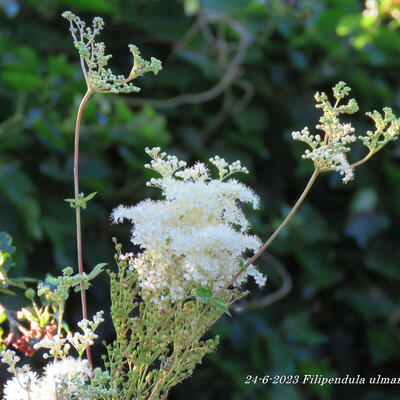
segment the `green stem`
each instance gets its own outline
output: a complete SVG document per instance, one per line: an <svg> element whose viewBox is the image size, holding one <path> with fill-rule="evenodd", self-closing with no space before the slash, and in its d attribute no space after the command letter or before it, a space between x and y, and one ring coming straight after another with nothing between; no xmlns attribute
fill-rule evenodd
<svg viewBox="0 0 400 400"><path fill-rule="evenodd" d="M350 165L351 168L354 168L362 164L368 160L370 158L371 158L374 153L371 149L368 154L362 159L359 161L355 163Z"/></svg>
<svg viewBox="0 0 400 400"><path fill-rule="evenodd" d="M76 122L75 135L74 158L74 185L75 199L78 200L79 188L79 146L80 124L84 107L92 92L89 88L82 99L82 100L78 109ZM76 215L76 230L77 250L79 273L83 274L82 242L81 233L81 222L80 207L75 207ZM86 297L84 287L84 283L82 279L80 283L81 287L81 295L82 311L83 319L87 319L87 310ZM89 345L86 350L89 363L92 369L92 362L90 349Z"/></svg>
<svg viewBox="0 0 400 400"><path fill-rule="evenodd" d="M243 266L224 287L225 289L232 285L247 267L255 262L261 255L270 245L276 238L282 230L287 224L296 212L299 207L309 192L318 175L320 171L317 169L315 169L306 187L299 198L296 203L287 216L281 224L259 250L259 251L250 258Z"/></svg>

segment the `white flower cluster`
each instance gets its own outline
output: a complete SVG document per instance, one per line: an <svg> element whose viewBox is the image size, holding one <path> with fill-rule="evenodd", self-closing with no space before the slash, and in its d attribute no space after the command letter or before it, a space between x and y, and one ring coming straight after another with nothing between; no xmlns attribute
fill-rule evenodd
<svg viewBox="0 0 400 400"><path fill-rule="evenodd" d="M30 366L16 367L20 359L14 351L6 350L1 353L1 361L9 366L7 370L15 376L7 382L4 389L5 400L55 400L59 399L68 400L77 399L86 400L98 398L100 394L104 398L108 398L111 391L104 386L109 378L109 374L97 368L93 371L95 379L92 379L92 373L88 361L81 358L87 346L92 345L97 336L94 331L103 320L102 316L103 312L101 311L94 316L93 321L83 320L78 323L79 327L83 330L83 334L77 333L73 335L69 333L66 338L55 336L51 339L44 339L35 345L35 349L46 348L50 351L44 354L43 358L54 357L53 361L49 362L45 367L41 378L37 373L30 371ZM80 358L74 358L68 355L72 345L77 351Z"/></svg>
<svg viewBox="0 0 400 400"><path fill-rule="evenodd" d="M354 177L354 170L350 165L345 155L345 153L351 150L346 144L354 142L358 139L350 133L354 132L354 130L349 124L345 124L342 136L337 136L336 139L329 143L321 140L320 135L311 135L307 127L300 132L293 132L292 136L294 140L302 141L310 145L312 149L311 151L307 149L302 156L303 159L310 159L313 161L316 168L322 171L326 171L331 170L339 172L343 177L343 182L346 183ZM343 133L347 131L349 133Z"/></svg>
<svg viewBox="0 0 400 400"><path fill-rule="evenodd" d="M234 172L248 172L238 161L230 165L218 156L209 160L219 171L219 178L210 179L210 172L205 164L198 162L192 167L186 167L186 163L160 152L159 148L145 150L152 158L152 163L145 166L159 172L162 178L152 178L147 185L161 188L164 199L158 201L146 200L132 207L119 206L112 213L113 222L122 222L125 218L133 222L132 242L145 250L138 255L129 254L122 256L128 259L131 268L137 271L144 296L157 303L168 301L174 302L185 297L192 288L207 284L215 291L228 282L239 269L240 263L245 261L243 255L247 250L256 251L262 245L258 237L247 234L249 224L238 202L251 203L254 208L258 208L259 200L252 190L234 179L225 179ZM265 277L253 266L246 270L237 285L247 280L247 276L252 275L260 286L265 283Z"/></svg>
<svg viewBox="0 0 400 400"><path fill-rule="evenodd" d="M305 142L311 147L311 150L306 150L302 157L313 161L315 168L321 171L338 171L343 177L343 182L346 183L354 177L354 172L346 157L345 153L351 150L348 145L356 141L357 137L353 134L355 129L348 123L343 124L339 120L339 115L344 113L351 114L357 111L358 107L356 101L352 98L347 105L338 106L340 101L349 93L350 89L344 82L339 82L333 90L336 103L333 107L329 102L326 93L317 93L315 97L317 101L317 108L322 108L323 116L319 119L320 123L316 127L324 132L323 138L318 134L312 136L307 126L300 132L292 132L293 139Z"/></svg>
<svg viewBox="0 0 400 400"><path fill-rule="evenodd" d="M36 349L45 348L49 349L49 353L44 353L43 357L47 358L50 356L56 359L59 357L62 358L67 356L72 345L78 353L80 358L82 356L86 348L93 345L95 340L98 336L94 332L97 328L104 320L102 316L104 312L100 311L94 314L93 321L82 319L78 324L84 334L75 331L74 335L68 333L67 337L63 338L56 335L51 339L46 338L42 340L33 347Z"/></svg>
<svg viewBox="0 0 400 400"><path fill-rule="evenodd" d="M83 398L79 396L80 388L90 377L90 368L87 361L68 357L63 360L47 364L41 377L36 373L29 370L29 366L25 366L9 372L14 372L15 376L7 382L4 388L4 400L46 400ZM18 363L19 357L12 351L9 350L2 353L2 362L8 363L12 356Z"/></svg>

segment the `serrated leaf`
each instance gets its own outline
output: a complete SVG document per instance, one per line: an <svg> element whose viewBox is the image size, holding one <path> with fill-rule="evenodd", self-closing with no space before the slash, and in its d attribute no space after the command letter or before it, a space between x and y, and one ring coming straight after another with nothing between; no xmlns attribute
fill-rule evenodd
<svg viewBox="0 0 400 400"><path fill-rule="evenodd" d="M213 295L212 290L209 286L203 286L193 290L193 293L198 297L201 302L206 304L209 303L209 302Z"/></svg>
<svg viewBox="0 0 400 400"><path fill-rule="evenodd" d="M211 299L210 304L224 313L225 313L230 316L231 316L231 314L226 303L223 299L214 297L212 298Z"/></svg>
<svg viewBox="0 0 400 400"><path fill-rule="evenodd" d="M98 263L88 275L88 279L93 279L98 275L103 272L105 266L107 266L107 263Z"/></svg>

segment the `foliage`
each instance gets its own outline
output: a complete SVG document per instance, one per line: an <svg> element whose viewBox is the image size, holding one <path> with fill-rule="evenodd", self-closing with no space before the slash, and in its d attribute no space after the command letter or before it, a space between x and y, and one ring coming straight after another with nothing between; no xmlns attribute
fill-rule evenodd
<svg viewBox="0 0 400 400"><path fill-rule="evenodd" d="M206 340L202 337L221 316L221 311L216 308L210 308L198 301L192 296L186 297L173 303L168 302L162 309L156 302L143 301L144 295L138 277L138 273L130 268L129 256L121 253L121 245L116 244L117 253L115 258L118 265L118 273L110 272L111 284L111 314L116 333L116 340L107 346L108 359L105 363L106 367L110 370L113 386L117 394L116 399L157 398L166 399L170 389L188 377L192 375L196 364L200 363L205 355L213 351L219 342L218 337ZM236 290L231 292L227 290L223 292L224 302L232 302L239 297Z"/></svg>
<svg viewBox="0 0 400 400"><path fill-rule="evenodd" d="M185 10L179 2L143 0L133 2L56 0L51 2L20 2L5 0L0 6L0 104L0 229L10 233L19 247L14 257L13 276L42 276L44 270L59 274L54 265L74 265L74 217L60 200L71 196L72 135L77 104L86 87L58 16L66 4L75 12L85 12L85 18L100 14L113 19L113 30L104 34L104 40L113 50L116 75L123 71L127 61L126 38L134 38L146 55L151 47L159 59L168 60L168 66L154 82L143 77L143 94L148 100L94 96L84 113L81 140L81 183L85 193L102 193L88 204L84 222L86 263L94 266L99 258L109 260L112 253L111 236L128 237L128 229L108 226L103 217L119 203L136 203L149 195L144 186L142 147L162 146L179 155L191 154L196 159L207 159L213 154L222 154L228 160L242 159L255 174L247 179L262 199L260 214L249 214L259 236L267 237L302 190L312 166L299 159L304 147L299 143L291 143L290 132L305 124L313 127L319 116L313 112L312 92L329 89L335 81L344 80L350 84L363 109L399 108L398 78L400 34L385 17L377 21L365 18L363 1L300 1L185 1ZM400 367L400 356L393 350L399 345L398 283L400 186L399 147L391 152L381 152L357 172L359 178L342 187L338 176L322 176L296 217L270 249L275 259L293 277L292 291L280 302L220 321L212 334L220 336L219 352L207 357L192 379L172 390L170 397L199 399L206 386L208 398L267 399L396 399L394 386L337 387L306 385L244 385L247 374L321 373L329 376L351 374L389 376ZM269 261L260 267L270 278L264 293L255 294L243 308L249 308L281 286L284 275ZM104 304L107 287L93 288L89 299L92 309ZM351 119L356 130L372 129L363 119L355 115ZM68 320L78 319L80 307L70 308ZM355 147L352 162L363 156L363 146ZM19 309L15 295L9 305Z"/></svg>
<svg viewBox="0 0 400 400"><path fill-rule="evenodd" d="M37 318L26 309L22 309L28 320L38 326L32 334L36 343L29 343L35 350L44 348L48 351L43 354L44 359L52 358L53 360L47 363L40 375L31 371L31 364L26 364L21 367L16 367L21 358L12 350L5 350L1 352L1 362L8 365L7 371L13 375L4 386L5 400L40 400L44 398L72 399L76 398L95 399L99 398L108 399L115 395L115 391L110 387L110 377L107 371L103 371L99 368L92 369L87 360L83 356L87 348L93 345L98 336L94 333L103 319L103 311L99 311L93 317L93 321L83 319L77 324L84 334L75 331L74 335L70 332L63 338L62 332L65 303L69 296L69 290L80 285L83 280L83 286L88 287L89 281L102 272L103 265L97 265L90 274L82 276L81 274L72 275L73 271L70 267L65 268L62 275L56 278L49 277L46 283L39 282L37 292L38 297L44 296L47 302L51 304L56 304L58 313L57 324L52 323L50 330L43 335L37 334L42 325L47 326L49 318L48 306L42 313L33 302ZM20 343L15 348L29 356L34 354L24 349ZM70 357L70 351L73 347L78 357ZM33 298L35 293L28 292L26 297ZM25 334L24 339L28 342L32 338ZM57 334L53 335L52 331L57 329Z"/></svg>
<svg viewBox="0 0 400 400"><path fill-rule="evenodd" d="M22 289L26 289L25 282L33 280L30 278L19 277L11 278L7 276L11 268L16 266L13 260L13 255L16 249L12 244L12 237L5 232L0 232L0 280L1 284L0 289L0 293L5 294L14 294L14 292L8 288L12 287Z"/></svg>
<svg viewBox="0 0 400 400"><path fill-rule="evenodd" d="M12 350L6 350L1 353L1 361L8 365L7 369L14 377L7 382L4 389L5 399L10 400L40 400L44 398L71 399L83 398L88 399L95 399L99 398L106 399L111 398L115 393L109 386L110 375L99 368L91 371L88 361L81 358L86 347L91 344L97 336L93 332L103 320L101 311L94 316L93 321L82 320L79 325L84 334L76 333L63 339L58 335L50 339L44 339L34 346L38 348L48 348L50 352L44 354L44 358L54 357L53 361L47 364L41 377L30 370L30 366L26 364L21 367L16 366L21 359ZM78 353L78 358L67 356L72 345Z"/></svg>

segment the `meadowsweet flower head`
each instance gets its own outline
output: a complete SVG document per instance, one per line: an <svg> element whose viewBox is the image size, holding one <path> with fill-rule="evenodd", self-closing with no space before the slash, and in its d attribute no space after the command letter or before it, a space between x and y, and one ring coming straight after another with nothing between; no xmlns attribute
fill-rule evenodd
<svg viewBox="0 0 400 400"><path fill-rule="evenodd" d="M161 178L152 178L147 184L161 189L164 200L146 200L132 207L119 206L112 213L113 222L122 222L125 218L133 222L132 241L135 245L139 245L144 251L137 256L127 257L132 270L137 272L144 295L156 302L167 300L174 302L185 297L194 286L207 285L216 290L228 282L237 271L246 251L256 251L261 245L260 239L256 236L248 234L249 224L241 208L240 203L249 203L256 209L260 201L253 191L235 179L225 179L234 172L248 172L238 161L230 165L218 156L209 160L218 168L219 175L217 179L210 179L211 173L205 164L198 162L192 167L186 167L186 163L160 152L159 148L145 150L153 160L145 166L161 174ZM256 275L258 282L262 283L254 267L245 272L240 285L248 275Z"/></svg>
<svg viewBox="0 0 400 400"><path fill-rule="evenodd" d="M352 114L358 111L358 106L355 99L350 99L347 104L340 105L341 101L348 95L351 89L343 82L339 82L333 89L333 95L336 100L334 104L331 104L326 93L316 93L315 98L317 102L316 108L320 108L323 113L316 128L323 132L322 138L320 134L311 134L307 126L300 132L292 132L293 140L303 141L311 147L311 150L307 149L302 157L308 159L312 160L316 169L321 172L330 171L337 171L343 176L342 181L346 183L354 178L354 166L349 163L346 155L351 149L349 145L355 142L359 139L369 149L370 155L374 154L390 141L397 139L400 129L400 119L397 119L390 108L384 108L384 114L382 115L377 111L365 114L375 121L376 129L374 132L368 131L366 136L355 136L354 129L350 123L342 123L338 117L342 114Z"/></svg>
<svg viewBox="0 0 400 400"><path fill-rule="evenodd" d="M38 375L34 372L30 371L26 371L15 376L7 382L4 388L4 400L37 400L42 399L41 395L39 382Z"/></svg>
<svg viewBox="0 0 400 400"><path fill-rule="evenodd" d="M68 334L66 339L56 335L51 339L45 338L35 345L35 348L44 348L49 350L44 355L44 359L53 358L44 368L40 376L34 372L30 372L30 368L27 364L21 367L16 366L21 359L11 350L2 351L0 355L1 361L9 366L8 371L15 376L7 382L4 390L5 400L69 400L78 399L83 400L108 399L115 395L115 390L110 387L110 378L109 373L98 368L92 371L87 360L83 359L82 356L87 346L92 344L97 337L93 332L103 320L102 316L103 312L101 311L94 315L93 320L82 319L78 324L84 333ZM78 352L78 359L68 355L72 347Z"/></svg>
<svg viewBox="0 0 400 400"><path fill-rule="evenodd" d="M43 376L40 382L41 393L44 399L53 399L61 398L66 399L81 398L79 395L81 387L90 379L90 367L87 360L75 359L71 357L68 357L60 361L51 362L46 365Z"/></svg>

